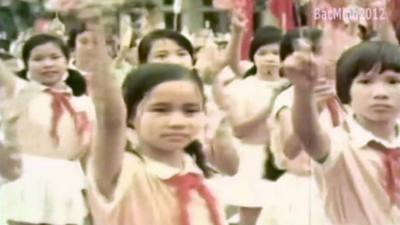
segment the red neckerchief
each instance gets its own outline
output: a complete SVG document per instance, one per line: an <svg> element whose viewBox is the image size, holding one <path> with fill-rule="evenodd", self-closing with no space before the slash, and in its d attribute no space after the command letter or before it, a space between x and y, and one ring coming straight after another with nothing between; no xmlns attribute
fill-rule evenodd
<svg viewBox="0 0 400 225"><path fill-rule="evenodd" d="M386 149L385 151L385 155L384 160L387 173L387 190L391 200L391 202L400 208L400 149L396 148L398 149Z"/></svg>
<svg viewBox="0 0 400 225"><path fill-rule="evenodd" d="M189 173L185 175L177 175L167 180L167 183L175 187L177 192L178 202L179 207L180 211L180 217L181 225L190 225L188 210L188 206L190 199L190 190L196 190L200 196L204 199L207 205L208 209L210 213L211 219L214 225L222 225L218 211L216 201L214 197L210 191L203 183L203 178L199 175L193 173Z"/></svg>
<svg viewBox="0 0 400 225"><path fill-rule="evenodd" d="M383 152L385 157L383 159L386 171L386 189L391 201L391 203L395 205L400 208L400 148L388 148L378 143L374 142L368 145Z"/></svg>
<svg viewBox="0 0 400 225"><path fill-rule="evenodd" d="M90 123L87 115L85 111L79 112L75 111L70 102L71 94L63 92L57 92L49 88L44 91L51 95L53 99L52 104L53 115L52 120L52 125L51 129L50 134L58 146L60 140L57 132L58 128L58 124L60 120L65 108L73 118L75 125L76 130L78 134L82 137L83 132L89 128Z"/></svg>

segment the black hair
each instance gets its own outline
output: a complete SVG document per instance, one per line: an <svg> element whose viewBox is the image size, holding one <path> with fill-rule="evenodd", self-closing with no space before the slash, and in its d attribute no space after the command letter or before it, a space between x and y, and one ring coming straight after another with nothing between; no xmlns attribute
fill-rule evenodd
<svg viewBox="0 0 400 225"><path fill-rule="evenodd" d="M76 46L76 41L79 35L87 31L87 30L84 24L83 23L79 23L78 25L71 29L69 33L68 38L67 44L70 50L73 51L75 50Z"/></svg>
<svg viewBox="0 0 400 225"><path fill-rule="evenodd" d="M265 26L260 28L255 32L254 37L252 41L250 46L249 57L251 61L254 61L254 56L259 48L265 45L270 44L274 44L278 43L279 44L281 40L283 35L281 30L273 26Z"/></svg>
<svg viewBox="0 0 400 225"><path fill-rule="evenodd" d="M176 31L164 29L160 29L151 32L143 37L143 38L140 42L138 48L139 63L142 64L147 63L148 57L151 50L155 41L162 39L168 39L173 41L178 45L183 48L188 52L192 59L194 65L195 60L194 55L194 49L190 41L184 36Z"/></svg>
<svg viewBox="0 0 400 225"><path fill-rule="evenodd" d="M203 104L205 104L205 98L202 81L198 75L193 71L178 65L156 63L158 64L145 64L141 65L136 69L129 73L125 79L122 87L124 100L127 112L127 125L133 127L129 125L129 120L134 117L139 103L141 102L145 95L158 85L162 83L170 81L183 80L192 81L199 89L203 98ZM207 166L205 154L203 152L201 143L196 139L185 148L185 152L195 158L196 163L203 172L206 177L211 176L211 169Z"/></svg>
<svg viewBox="0 0 400 225"><path fill-rule="evenodd" d="M322 36L322 31L316 28L307 27L303 27L290 31L284 35L281 41L280 48L280 57L281 61L283 61L295 51L295 47L294 47L296 40L297 40L303 35L304 38L310 41L312 45L312 49L315 53L319 51L319 46Z"/></svg>
<svg viewBox="0 0 400 225"><path fill-rule="evenodd" d="M279 44L282 38L282 30L279 29L273 26L265 26L256 30L255 34L250 46L249 55L250 60L254 62L254 56L259 48L265 45L270 44ZM254 75L257 73L257 68L254 64L245 74L243 78Z"/></svg>
<svg viewBox="0 0 400 225"><path fill-rule="evenodd" d="M62 52L67 62L68 62L70 55L69 49L68 48L64 41L58 37L50 34L37 34L28 39L23 46L22 53L22 59L26 68L28 68L28 63L30 55L32 50L38 46L43 45L48 43L52 43L58 47Z"/></svg>
<svg viewBox="0 0 400 225"><path fill-rule="evenodd" d="M365 41L349 49L343 53L337 63L336 72L336 88L338 96L344 104L348 104L351 102L350 89L354 79L362 73L370 71L376 63L380 63L382 67L380 72L391 70L396 72L400 72L400 50L399 46L383 41Z"/></svg>

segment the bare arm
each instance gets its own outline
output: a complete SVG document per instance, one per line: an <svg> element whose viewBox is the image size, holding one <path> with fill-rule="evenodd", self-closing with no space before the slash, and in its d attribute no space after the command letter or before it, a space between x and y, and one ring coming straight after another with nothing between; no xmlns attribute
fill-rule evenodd
<svg viewBox="0 0 400 225"><path fill-rule="evenodd" d="M245 70L245 69L240 66L241 48L243 40L243 37L245 29L247 23L246 18L244 14L238 11L234 11L232 17L232 35L231 40L227 48L227 60L228 64L236 75L238 77L242 77L246 71Z"/></svg>
<svg viewBox="0 0 400 225"><path fill-rule="evenodd" d="M94 142L92 147L94 172L95 179L99 189L105 196L110 198L113 194L117 179L121 170L126 140L125 132L126 128L125 122L126 116L121 90L118 85L116 77L111 72L111 60L108 56L103 35L98 32L94 32L93 37L97 43L92 50L92 60L95 64L91 67L92 79L92 96L95 106L97 121Z"/></svg>
<svg viewBox="0 0 400 225"><path fill-rule="evenodd" d="M272 98L270 102L266 104L262 109L256 113L250 116L245 114L245 110L239 105L235 105L229 109L228 115L233 127L234 133L236 137L241 138L243 137L251 131L254 130L254 127L264 123L271 113L275 99L280 91L274 90Z"/></svg>
<svg viewBox="0 0 400 225"><path fill-rule="evenodd" d="M0 59L0 90L4 90L4 92L6 96L4 97L12 96L14 92L16 85L17 78L15 74L6 66L4 62Z"/></svg>
<svg viewBox="0 0 400 225"><path fill-rule="evenodd" d="M278 115L279 125L280 126L282 130L281 134L281 138L283 145L283 152L285 156L286 157L291 160L295 159L299 154L302 151L303 145L299 138L294 134L293 128L291 110L290 112L289 108L285 108L280 111Z"/></svg>
<svg viewBox="0 0 400 225"><path fill-rule="evenodd" d="M318 108L315 95L314 88L317 82L318 75L317 62L309 52L296 52L284 62L285 74L292 82L294 86L294 103L292 111L293 130L302 142L305 148L305 150L315 161L323 161L328 155L330 151L330 142L329 137L323 130L318 120L319 116Z"/></svg>
<svg viewBox="0 0 400 225"><path fill-rule="evenodd" d="M209 156L210 162L214 164L220 171L224 173L232 176L236 174L239 166L239 159L236 147L234 143L234 139L232 134L229 130L227 122L224 118L221 122L215 135L211 141L211 151L209 152Z"/></svg>

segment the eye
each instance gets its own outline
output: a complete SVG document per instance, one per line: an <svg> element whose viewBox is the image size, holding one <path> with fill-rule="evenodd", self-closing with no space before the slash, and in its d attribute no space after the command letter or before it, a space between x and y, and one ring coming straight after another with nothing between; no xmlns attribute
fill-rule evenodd
<svg viewBox="0 0 400 225"><path fill-rule="evenodd" d="M59 55L53 55L52 54L51 59L56 60L60 59L62 57Z"/></svg>
<svg viewBox="0 0 400 225"><path fill-rule="evenodd" d="M152 112L161 113L165 113L169 112L169 109L166 107L154 107L153 109L152 107L150 111Z"/></svg>
<svg viewBox="0 0 400 225"><path fill-rule="evenodd" d="M278 55L279 55L279 50L273 50L271 53L271 54Z"/></svg>
<svg viewBox="0 0 400 225"><path fill-rule="evenodd" d="M187 114L191 115L197 113L201 111L200 107L196 106L194 107L189 107L184 109L184 113Z"/></svg>
<svg viewBox="0 0 400 225"><path fill-rule="evenodd" d="M396 84L399 84L400 83L400 79L394 78L389 78L387 82L390 84L394 84L392 85Z"/></svg>
<svg viewBox="0 0 400 225"><path fill-rule="evenodd" d="M364 79L360 79L356 82L358 83L363 84L370 84L371 83L371 79L363 78Z"/></svg>
<svg viewBox="0 0 400 225"><path fill-rule="evenodd" d="M188 55L188 53L187 52L182 50L183 51L179 51L178 53L178 57L179 56L183 57Z"/></svg>
<svg viewBox="0 0 400 225"><path fill-rule="evenodd" d="M36 62L40 61L44 59L44 57L40 56L34 56L32 59L32 61L36 61Z"/></svg>
<svg viewBox="0 0 400 225"><path fill-rule="evenodd" d="M156 54L155 57L156 58L160 59L164 59L169 55L165 53L158 53L160 54Z"/></svg>

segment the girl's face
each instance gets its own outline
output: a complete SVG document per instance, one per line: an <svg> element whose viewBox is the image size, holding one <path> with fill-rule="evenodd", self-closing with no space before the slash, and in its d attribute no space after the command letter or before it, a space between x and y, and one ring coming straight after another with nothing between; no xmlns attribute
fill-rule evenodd
<svg viewBox="0 0 400 225"><path fill-rule="evenodd" d="M48 86L53 86L58 84L63 81L63 78L67 71L67 59L60 48L55 44L50 42L45 44L37 46L31 50L29 59L28 60L28 68L33 80Z"/></svg>
<svg viewBox="0 0 400 225"><path fill-rule="evenodd" d="M354 79L350 90L351 102L351 106L355 113L361 120L365 120L373 122L387 122L394 121L398 118L400 111L400 73L388 70L381 73L382 74L374 73L365 73L361 74Z"/></svg>
<svg viewBox="0 0 400 225"><path fill-rule="evenodd" d="M165 39L160 39L153 42L151 49L148 56L147 63L164 63L177 64L185 67L191 69L193 66L193 61L188 51L182 47L178 45L175 41L169 39L163 38Z"/></svg>
<svg viewBox="0 0 400 225"><path fill-rule="evenodd" d="M203 105L204 100L198 87L191 81L182 80L178 81L170 81L160 84L152 89L139 104L136 111L136 116L133 120L134 125L140 140L143 147L159 151L169 152L178 150L182 150L192 142L198 135L204 124L204 117L205 117Z"/></svg>
<svg viewBox="0 0 400 225"><path fill-rule="evenodd" d="M278 42L273 44L268 44L261 47L257 50L254 56L254 62L257 68L258 73L268 75L274 75L279 73L280 64L279 51L279 46Z"/></svg>
<svg viewBox="0 0 400 225"><path fill-rule="evenodd" d="M92 35L89 31L85 31L77 36L76 41L76 51L77 57L82 57L87 50L92 48L94 41Z"/></svg>

